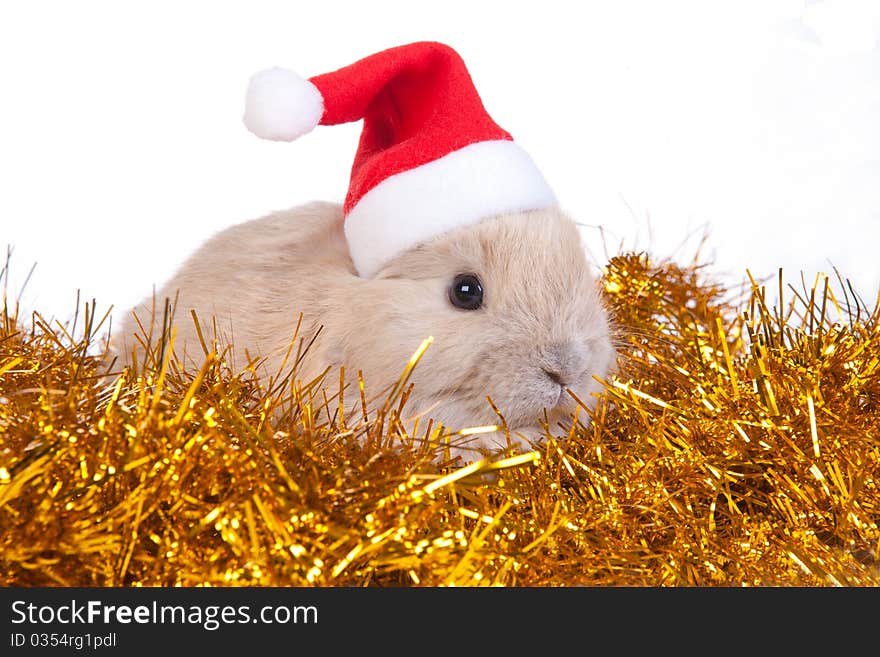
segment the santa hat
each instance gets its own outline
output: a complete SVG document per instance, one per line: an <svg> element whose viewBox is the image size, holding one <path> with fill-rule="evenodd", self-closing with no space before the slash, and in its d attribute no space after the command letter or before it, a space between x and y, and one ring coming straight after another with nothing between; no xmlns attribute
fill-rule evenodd
<svg viewBox="0 0 880 657"><path fill-rule="evenodd" d="M341 69L305 80L289 70L274 68L253 75L248 88L244 121L250 131L264 139L292 141L319 125L334 125L364 119L363 127L344 206L344 228L354 266L362 277L371 277L396 255L456 228L472 224L503 213L542 208L556 203L552 191L528 154L488 116L461 57L452 48L435 42L419 42L382 51Z"/></svg>

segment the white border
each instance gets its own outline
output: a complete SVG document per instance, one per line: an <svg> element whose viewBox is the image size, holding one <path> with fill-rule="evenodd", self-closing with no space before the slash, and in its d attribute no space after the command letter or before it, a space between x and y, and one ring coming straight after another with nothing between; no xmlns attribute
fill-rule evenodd
<svg viewBox="0 0 880 657"><path fill-rule="evenodd" d="M528 154L512 140L492 140L471 144L427 164L389 177L364 195L346 217L344 227L353 263L360 277L372 277L396 255L456 228L476 223L486 218L500 214L547 207L556 203L555 195Z"/></svg>

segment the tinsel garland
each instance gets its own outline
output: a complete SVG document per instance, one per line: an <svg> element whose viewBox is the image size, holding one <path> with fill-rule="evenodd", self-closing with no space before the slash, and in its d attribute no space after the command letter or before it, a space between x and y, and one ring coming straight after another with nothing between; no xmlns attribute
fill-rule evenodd
<svg viewBox="0 0 880 657"><path fill-rule="evenodd" d="M365 423L341 414L338 394L304 383L283 395L261 389L248 374L227 371L222 352L208 357L199 372L184 372L165 344L153 367L127 369L107 378L95 346L100 326L93 304L86 307L78 326L51 324L36 314L26 320L5 304L0 327L0 583L6 586L379 585L877 586L880 582L880 490L880 302L871 310L845 282L818 280L815 285L784 288L780 272L779 304L768 305L764 288L753 282L751 291L739 296L709 280L702 265L652 261L644 254L625 254L610 259L603 283L618 334L619 366L593 413L581 412L570 427L547 426L547 439L531 452L510 452L468 465L446 460L444 444L459 437L428 426L409 435L397 418L406 388ZM365 394L351 376L345 403Z"/></svg>

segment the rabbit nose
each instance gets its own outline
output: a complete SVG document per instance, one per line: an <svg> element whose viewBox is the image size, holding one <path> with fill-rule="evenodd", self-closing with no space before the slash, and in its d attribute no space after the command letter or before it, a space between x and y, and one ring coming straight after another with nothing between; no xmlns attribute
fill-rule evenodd
<svg viewBox="0 0 880 657"><path fill-rule="evenodd" d="M554 382L563 387L566 387L568 384L560 373L555 371L542 368L543 372Z"/></svg>
<svg viewBox="0 0 880 657"><path fill-rule="evenodd" d="M562 387L566 387L578 379L583 372L586 359L585 349L576 343L558 343L549 345L543 349L541 368L547 377Z"/></svg>

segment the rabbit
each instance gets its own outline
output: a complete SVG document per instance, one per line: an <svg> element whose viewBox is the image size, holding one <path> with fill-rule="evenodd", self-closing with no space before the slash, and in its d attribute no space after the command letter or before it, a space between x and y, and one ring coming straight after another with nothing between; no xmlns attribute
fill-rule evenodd
<svg viewBox="0 0 880 657"><path fill-rule="evenodd" d="M592 404L615 360L610 321L573 220L557 206L495 216L470 226L460 227L399 254L372 277L358 277L345 241L342 205L316 202L229 227L204 242L156 293L125 314L111 341L112 351L124 359L139 353L137 314L143 327L156 333L163 314L150 312L165 299L176 299L176 354L187 364L198 366L205 358L190 311L195 310L206 335L214 319L218 331L232 346L229 364L239 370L259 355L256 375L266 382L280 371L302 312L299 337L313 342L295 371L295 379L305 383L322 375L327 394L338 392L340 367L350 385L345 399L355 408L360 406L356 376L362 370L366 392L381 402L423 340L433 335L433 342L411 374L412 391L405 406L406 420L434 420L453 430L501 423L487 397L498 407L516 447L527 448L544 433L540 427L546 411L551 426L570 419L577 405L567 388L586 404ZM500 431L466 436L454 444L453 453L469 461L508 445L506 433Z"/></svg>

